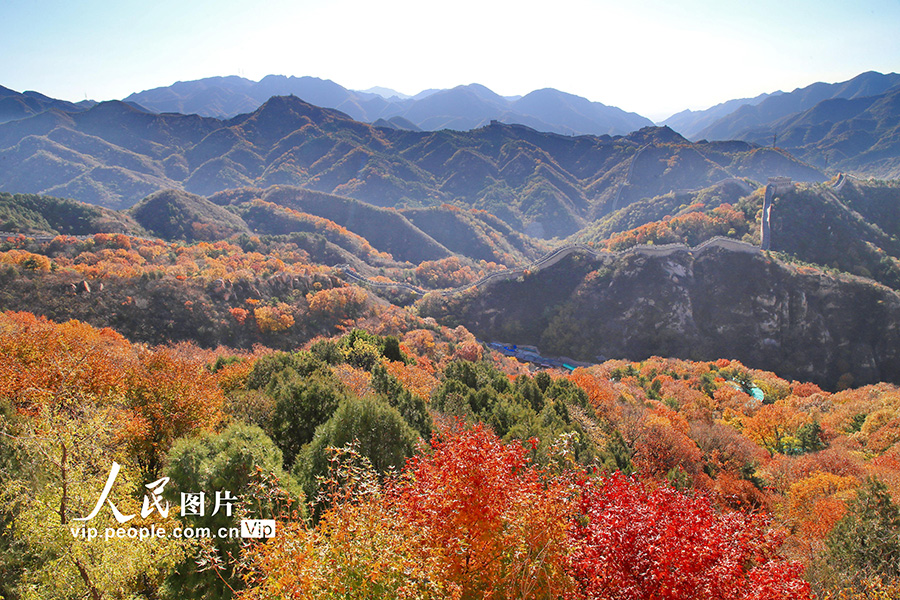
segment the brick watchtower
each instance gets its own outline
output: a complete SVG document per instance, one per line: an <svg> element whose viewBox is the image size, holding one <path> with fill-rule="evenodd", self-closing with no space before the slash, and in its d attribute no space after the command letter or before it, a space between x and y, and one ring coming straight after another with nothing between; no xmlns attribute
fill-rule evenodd
<svg viewBox="0 0 900 600"><path fill-rule="evenodd" d="M775 198L788 191L793 189L794 185L791 178L787 177L770 177L765 192L761 223L761 238L760 248L763 250L769 250L771 245L771 226L770 219L771 215L772 203Z"/></svg>

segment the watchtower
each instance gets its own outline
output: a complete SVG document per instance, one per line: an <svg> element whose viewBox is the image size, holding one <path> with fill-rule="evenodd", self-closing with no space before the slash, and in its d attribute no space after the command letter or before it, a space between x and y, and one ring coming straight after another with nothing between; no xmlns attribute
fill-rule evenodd
<svg viewBox="0 0 900 600"><path fill-rule="evenodd" d="M768 178L768 185L775 186L775 194L783 193L794 189L794 185L790 177L780 177L772 177Z"/></svg>
<svg viewBox="0 0 900 600"><path fill-rule="evenodd" d="M791 178L787 177L770 177L766 186L761 223L761 240L760 249L769 251L771 243L771 231L770 222L772 203L775 198L793 189L794 185Z"/></svg>

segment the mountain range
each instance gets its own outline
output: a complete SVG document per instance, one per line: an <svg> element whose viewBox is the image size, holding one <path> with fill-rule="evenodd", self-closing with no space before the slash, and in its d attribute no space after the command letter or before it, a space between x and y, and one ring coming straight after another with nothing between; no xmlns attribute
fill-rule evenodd
<svg viewBox="0 0 900 600"><path fill-rule="evenodd" d="M90 101L85 101L74 103L49 97L34 91L27 91L22 93L0 86L0 123L21 119L38 114L51 109L56 109L69 112L78 112L86 110L97 103Z"/></svg>
<svg viewBox="0 0 900 600"><path fill-rule="evenodd" d="M698 191L671 193L621 207L584 232L580 246L554 246L519 233L488 212L446 205L429 208L383 209L359 201L289 186L231 189L205 198L174 189L154 193L125 212L44 196L0 194L0 227L45 238L4 240L4 286L0 308L31 311L60 319L87 318L97 325L123 327L128 336L155 342L203 329L205 343L256 343L256 338L223 340L221 319L232 307L217 281L128 275L124 267L144 255L104 249L161 243L148 238L164 238L185 249L202 248L214 255L239 247L248 252L287 252L316 268L322 282L359 284L358 273L376 280L374 291L393 304L416 304L419 312L452 327L461 324L480 337L536 344L549 352L592 361L604 356L637 360L654 354L708 360L725 356L790 377L805 377L827 387L900 378L900 307L899 184L846 179L840 184L802 184L780 194L772 208L773 252L761 252L756 246L764 189L742 180L726 181ZM41 264L30 253L51 253L65 266L70 252L83 252L76 264L113 261L102 269L107 290L95 298L72 297L71 289L83 284L71 270L34 272ZM165 295L188 299L213 311L182 311L190 323L178 331L148 329L142 308L155 292L160 310L167 305ZM242 292L273 303L284 297L283 278L249 273ZM447 287L455 276L472 283L479 271L493 273L491 280L461 293L412 295L401 286ZM622 236L668 231L677 237L631 246L610 243ZM54 234L85 235L98 231L124 233L146 239L109 235L84 238L53 238ZM481 261L497 262L513 268L509 271ZM9 265L24 264L20 275Z"/></svg>
<svg viewBox="0 0 900 600"><path fill-rule="evenodd" d="M704 110L685 110L675 114L663 120L658 124L670 127L690 139L699 139L697 135L720 120L727 117L744 106L754 106L771 97L783 94L779 91L770 94L764 93L752 98L735 99L724 102Z"/></svg>
<svg viewBox="0 0 900 600"><path fill-rule="evenodd" d="M818 83L786 93L778 93L749 100L722 116L723 109L734 107L729 103L698 113L679 113L664 122L693 140L742 140L764 145L776 145L822 169L850 172L880 178L898 178L900 174L900 74L867 72L844 82L832 84Z"/></svg>
<svg viewBox="0 0 900 600"><path fill-rule="evenodd" d="M900 85L900 74L893 73L885 74L874 72L866 72L844 82L830 84L818 82L802 88L798 88L789 93L776 93L757 102L748 102L730 113L697 131L684 134L693 139L744 139L748 132L783 119L812 109L822 102L837 99L851 100L882 95L887 92L897 90Z"/></svg>
<svg viewBox="0 0 900 600"><path fill-rule="evenodd" d="M294 94L316 105L340 109L354 118L381 127L412 130L471 129L488 124L491 120L528 125L536 130L566 134L625 134L651 124L648 119L553 89L536 90L522 97L501 97L482 85L474 84L446 90L427 90L410 97L387 88L375 88L362 92L348 90L333 82L309 77L268 76L257 82L235 77L205 79L132 94L125 100L158 112L188 112L225 118L255 109L273 94ZM897 126L900 121L897 96L900 91L900 74L867 72L840 83L817 83L788 92L764 93L752 98L730 100L705 110L680 112L660 122L692 140L742 140L765 146L780 146L821 169L841 170L882 178L900 177L900 148L896 148Z"/></svg>
<svg viewBox="0 0 900 600"><path fill-rule="evenodd" d="M444 90L426 90L414 96L402 96L392 90L379 88L361 92L349 90L332 81L311 77L290 77L271 75L256 82L236 76L207 78L144 91L130 95L125 99L155 112L174 112L226 119L254 111L273 95L295 95L314 105L337 109L360 121L372 123L381 120L402 119L423 130L467 130L487 125L492 120L526 125L542 131L570 134L624 134L653 124L642 116L550 88L534 91L523 97L504 97L479 84L464 85Z"/></svg>
<svg viewBox="0 0 900 600"><path fill-rule="evenodd" d="M191 112L189 102L216 104L227 118L168 112L146 100L68 103L31 92L0 91L0 104L11 119L0 125L0 227L4 231L46 236L112 233L167 240L175 247L232 248L252 254L268 249L310 265L296 298L322 286L372 285L381 302L409 305L449 326L463 325L481 337L539 344L549 352L591 361L602 355L638 359L656 354L710 360L725 356L831 387L900 378L900 243L900 184L826 175L837 168L858 173L894 173L899 159L900 76L868 73L843 84L824 84L727 103L706 111L673 115L672 124L698 133L722 131L734 139L689 139L668 126L645 125L620 135L571 134L623 115L555 90L540 90L519 98L504 98L479 85L428 91L407 99L387 88L355 93L323 80L266 78L267 90L240 78L227 78L245 92L227 93L213 80L154 91L161 97L181 94L179 111ZM101 247L111 244L125 250L132 243L122 235L95 238L6 239L2 307L120 327L146 341L175 340L203 329L206 343L256 343L257 338L223 337L222 326L247 297L276 306L295 282L249 272L235 301L224 282L182 280L156 271L132 277L119 267L98 299L71 295L89 289L80 264L127 256ZM183 316L206 306L180 328L148 334L145 307L154 292L161 312L178 296ZM772 252L758 250L765 181L778 174L802 183L782 190L771 204ZM266 95L286 83L308 85L324 108L294 95ZM363 112L406 102L404 113ZM320 330L303 325L290 344ZM53 253L59 274L39 254ZM539 115L553 115L556 133ZM455 288L457 292L424 293L435 288ZM66 256L80 251L74 268Z"/></svg>
<svg viewBox="0 0 900 600"><path fill-rule="evenodd" d="M448 129L466 131L489 125L492 121L525 125L539 131L573 135L624 135L652 124L644 117L551 88L536 90L524 96L503 97L477 83L449 89L427 89L412 97L382 86L363 91L349 90L330 80L270 75L256 82L236 76L205 78L131 94L124 102L141 112L192 114L226 120L254 112L274 95L294 95L316 106L338 109L352 118L382 128L413 131ZM693 141L734 139L783 148L820 169L883 178L900 177L900 149L896 148L897 126L900 119L897 96L900 91L900 75L865 72L843 83L817 83L788 92L764 93L752 98L730 100L705 110L685 110L659 122ZM0 87L0 123L21 119L55 108L67 113L84 112L98 103L86 100L76 103L53 99L36 92L18 92Z"/></svg>
<svg viewBox="0 0 900 600"><path fill-rule="evenodd" d="M203 196L234 188L292 185L391 207L426 207L448 203L487 210L518 230L539 237L564 237L581 229L587 223L633 201L681 189L703 188L725 178L745 177L760 181L777 174L803 181L823 181L824 174L781 151L743 142L692 143L668 128L648 127L624 136L566 136L498 122L470 131L417 132L376 127L354 120L340 111L318 107L291 96L274 96L253 112L227 120L191 115L147 113L120 101L100 103L85 111L67 112L53 109L34 116L0 125L0 190L67 197L112 208L126 208L158 190L177 189Z"/></svg>

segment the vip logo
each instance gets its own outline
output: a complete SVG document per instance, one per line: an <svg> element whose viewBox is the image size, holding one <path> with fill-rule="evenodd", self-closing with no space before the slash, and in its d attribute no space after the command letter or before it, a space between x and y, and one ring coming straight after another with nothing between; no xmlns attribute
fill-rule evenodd
<svg viewBox="0 0 900 600"><path fill-rule="evenodd" d="M272 519L243 519L241 522L241 538L274 538L276 529L276 522Z"/></svg>

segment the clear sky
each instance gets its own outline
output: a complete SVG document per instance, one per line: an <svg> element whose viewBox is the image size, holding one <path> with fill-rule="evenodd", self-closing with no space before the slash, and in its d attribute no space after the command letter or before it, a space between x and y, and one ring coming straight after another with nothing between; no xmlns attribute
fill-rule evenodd
<svg viewBox="0 0 900 600"><path fill-rule="evenodd" d="M549 0L453 0L275 0L260 2L229 0L0 0L0 85L19 91L32 90L67 100L123 98L132 92L215 75L238 75L257 80L268 74L307 75L330 79L352 90L384 85L410 95L425 89L480 83L503 95L515 95L550 86L659 120L685 108L702 109L726 100L779 90L789 91L817 81L840 82L869 69L886 73L900 70L900 0Z"/></svg>

